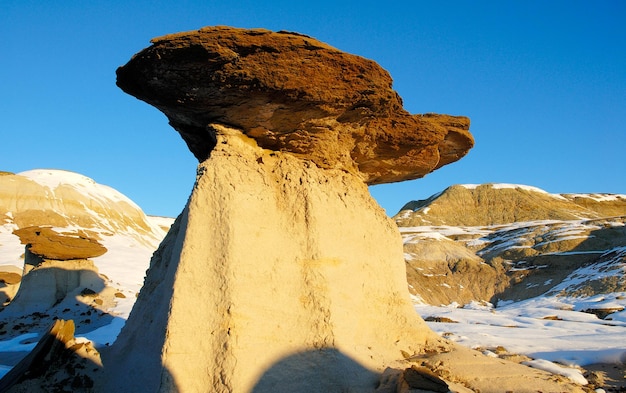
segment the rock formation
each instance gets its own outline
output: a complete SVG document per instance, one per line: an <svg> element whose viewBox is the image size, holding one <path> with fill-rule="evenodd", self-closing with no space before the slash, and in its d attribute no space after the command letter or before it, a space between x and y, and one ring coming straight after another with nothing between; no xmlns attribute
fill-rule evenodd
<svg viewBox="0 0 626 393"><path fill-rule="evenodd" d="M10 233L7 238L1 239L2 255L0 266L9 265L23 267L23 258L11 251L7 252L5 247L18 248L22 254L24 247L18 244L30 244L30 252L50 259L67 260L98 257L107 251L105 244L112 235L126 235L141 243L152 243L160 241L167 229L155 225L134 202L119 192L80 174L59 170L38 169L15 174L0 171L0 222L3 226L0 236Z"/></svg>
<svg viewBox="0 0 626 393"><path fill-rule="evenodd" d="M550 194L536 187L507 184L484 184L482 185L455 185L425 200L412 201L403 206L394 218L399 226L407 227L425 225L480 226L493 225L536 220L565 220L588 219L624 215L626 211L626 200L621 196L604 195L594 194Z"/></svg>
<svg viewBox="0 0 626 393"><path fill-rule="evenodd" d="M2 317L21 315L38 312L45 312L61 302L69 295L79 295L81 291L88 290L94 294L104 289L104 279L99 275L98 270L90 258L97 257L105 253L107 249L96 241L82 233L58 233L48 227L27 227L13 231L25 246L25 253L23 275L21 279L20 289L10 303L3 312Z"/></svg>
<svg viewBox="0 0 626 393"><path fill-rule="evenodd" d="M3 304L0 310L0 335L5 341L26 333L43 333L53 318L73 320L80 335L104 325L119 317L117 305L135 297L140 288L151 255L166 232L145 215L141 209L128 198L112 188L100 184L82 175L66 171L37 169L16 174L0 172L0 298ZM168 220L158 220L165 225Z"/></svg>
<svg viewBox="0 0 626 393"><path fill-rule="evenodd" d="M48 330L41 338L35 348L3 377L0 381L0 392L71 391L88 391L93 389L94 382L90 375L97 373L101 366L99 354L90 343L78 342L74 336L75 326L72 320L67 321L56 319Z"/></svg>
<svg viewBox="0 0 626 393"><path fill-rule="evenodd" d="M380 376L387 367L407 368L421 356L455 347L435 335L414 312L408 295L400 234L394 224L368 193L367 185L416 178L462 157L472 145L467 118L438 115L411 115L404 111L387 73L371 61L346 54L312 38L294 33L216 27L162 37L118 70L118 86L163 111L199 161L197 181L187 205L154 256L143 287L130 316L113 347L102 352L105 377L101 382L101 391L220 392L372 392L383 387ZM572 389L549 380L548 373L533 374L532 390ZM481 368L492 361L484 358Z"/></svg>
<svg viewBox="0 0 626 393"><path fill-rule="evenodd" d="M17 228L23 228L31 226L45 226L61 228L75 226L86 230L93 228L103 231L107 230L111 233L127 232L132 231L143 234L150 234L154 229L143 212L135 203L119 192L107 186L99 184L85 176L67 171L38 169L15 174L0 175L0 222L9 223Z"/></svg>

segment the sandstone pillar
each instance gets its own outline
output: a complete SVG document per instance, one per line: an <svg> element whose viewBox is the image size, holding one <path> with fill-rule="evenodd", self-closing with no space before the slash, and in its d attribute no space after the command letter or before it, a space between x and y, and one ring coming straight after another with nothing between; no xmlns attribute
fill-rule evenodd
<svg viewBox="0 0 626 393"><path fill-rule="evenodd" d="M197 182L185 210L153 259L146 281L128 322L110 353L104 353L105 369L111 373L106 390L210 392L341 391L367 391L376 388L378 373L407 354L417 353L432 333L414 311L409 301L400 235L395 225L370 196L366 186L358 177L340 170L324 170L307 161L285 154L262 149L238 131L217 126L221 134L210 158L199 165Z"/></svg>

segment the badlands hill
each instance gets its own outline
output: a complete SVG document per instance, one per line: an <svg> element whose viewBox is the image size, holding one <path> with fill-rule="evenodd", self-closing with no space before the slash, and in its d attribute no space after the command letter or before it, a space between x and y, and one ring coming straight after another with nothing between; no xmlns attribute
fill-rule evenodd
<svg viewBox="0 0 626 393"><path fill-rule="evenodd" d="M534 187L508 184L485 184L481 185L455 185L425 200L408 202L394 218L403 235L408 279L412 293L430 304L468 303L472 301L485 301L493 303L509 300L523 300L546 293L590 296L596 294L626 291L626 284L622 271L626 254L626 196L611 194L551 194Z"/></svg>
<svg viewBox="0 0 626 393"><path fill-rule="evenodd" d="M399 213L394 217L398 225L402 227L429 225L472 226L481 226L540 220L566 220L589 219L626 215L626 196L611 194L550 194L536 187L510 184L484 184L482 185L454 185L425 200L411 201L401 208Z"/></svg>

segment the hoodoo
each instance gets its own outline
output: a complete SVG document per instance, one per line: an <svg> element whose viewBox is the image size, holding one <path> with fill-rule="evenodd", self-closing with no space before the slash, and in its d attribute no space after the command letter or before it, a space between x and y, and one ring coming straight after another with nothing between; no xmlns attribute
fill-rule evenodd
<svg viewBox="0 0 626 393"><path fill-rule="evenodd" d="M400 98L392 88L390 75L374 62L342 52L312 38L296 33L212 27L158 38L117 71L120 88L162 110L199 161L196 183L186 207L153 257L144 284L131 315L112 348L101 351L105 375L101 391L170 392L336 392L398 391L400 370L411 369L411 360L452 347L430 330L412 308L407 287L401 238L396 226L371 197L366 185L418 178L465 155L473 144L468 118L443 115L411 115L403 109ZM512 385L493 380L492 384L502 391ZM550 385L547 375L537 371L535 377ZM471 361L467 349L462 361ZM438 389L447 384L437 380Z"/></svg>
<svg viewBox="0 0 626 393"><path fill-rule="evenodd" d="M404 110L386 71L370 60L348 54L302 34L216 27L158 38L117 72L120 88L162 110L199 161L197 182L185 210L155 256L133 312L105 362L125 378L110 378L111 384L137 382L132 390L244 392L375 390L381 371L405 358L422 352L432 333L412 309L407 289L401 239L395 225L370 196L366 185L420 177L463 156L473 144L468 118L443 115L411 115Z"/></svg>

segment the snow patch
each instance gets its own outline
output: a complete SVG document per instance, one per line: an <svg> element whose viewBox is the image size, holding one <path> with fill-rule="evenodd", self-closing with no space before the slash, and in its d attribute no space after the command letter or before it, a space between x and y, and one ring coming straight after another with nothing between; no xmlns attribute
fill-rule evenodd
<svg viewBox="0 0 626 393"><path fill-rule="evenodd" d="M567 367L563 367L555 363L540 359L536 359L538 360L534 360L522 362L522 364L535 368L550 372L551 373L564 376L568 378L572 381L578 384L583 385L587 385L588 381L584 377L579 369L571 368Z"/></svg>

